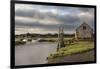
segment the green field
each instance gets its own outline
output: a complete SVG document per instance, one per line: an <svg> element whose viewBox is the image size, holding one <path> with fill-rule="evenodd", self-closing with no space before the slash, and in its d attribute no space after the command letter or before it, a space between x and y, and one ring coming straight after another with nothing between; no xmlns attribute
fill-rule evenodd
<svg viewBox="0 0 100 69"><path fill-rule="evenodd" d="M69 55L73 55L74 54L86 52L94 49L94 42L92 41L79 41L74 43L73 44L67 45L65 46L67 47L60 48L59 51L53 54L50 54L48 57L48 59L52 59L65 56Z"/></svg>

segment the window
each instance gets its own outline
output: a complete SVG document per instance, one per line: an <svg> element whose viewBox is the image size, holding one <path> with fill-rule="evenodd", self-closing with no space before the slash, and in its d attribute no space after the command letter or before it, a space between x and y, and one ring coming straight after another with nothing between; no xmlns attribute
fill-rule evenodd
<svg viewBox="0 0 100 69"><path fill-rule="evenodd" d="M83 26L83 30L86 30L86 26Z"/></svg>

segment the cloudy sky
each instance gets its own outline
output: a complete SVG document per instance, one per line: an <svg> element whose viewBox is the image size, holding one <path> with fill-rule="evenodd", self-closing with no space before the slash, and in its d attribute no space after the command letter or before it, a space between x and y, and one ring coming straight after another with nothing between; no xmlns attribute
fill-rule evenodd
<svg viewBox="0 0 100 69"><path fill-rule="evenodd" d="M39 33L43 34L48 33L58 33L58 30L59 26L64 26L64 33L74 33L76 28L84 22L85 22L90 25L90 28L91 26L94 30L94 8L86 8L72 7L56 6L52 6L38 5L22 4L15 4L15 34L18 34L29 33L27 32L32 33Z"/></svg>

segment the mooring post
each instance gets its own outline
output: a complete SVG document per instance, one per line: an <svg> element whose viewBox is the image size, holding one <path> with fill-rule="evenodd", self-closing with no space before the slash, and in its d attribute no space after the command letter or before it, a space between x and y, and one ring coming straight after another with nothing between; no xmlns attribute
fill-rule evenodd
<svg viewBox="0 0 100 69"><path fill-rule="evenodd" d="M63 34L64 36L63 27L61 26L59 27L58 38L58 43L57 50L58 52L59 48L65 47L64 43L64 39Z"/></svg>

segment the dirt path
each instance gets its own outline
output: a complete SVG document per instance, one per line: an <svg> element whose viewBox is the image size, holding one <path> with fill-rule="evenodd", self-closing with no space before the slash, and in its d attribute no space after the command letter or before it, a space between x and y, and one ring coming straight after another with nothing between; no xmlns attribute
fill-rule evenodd
<svg viewBox="0 0 100 69"><path fill-rule="evenodd" d="M47 63L60 63L64 62L68 63L77 62L81 62L90 61L94 61L94 55L95 57L94 52L94 50L90 51L84 53L72 55L67 56L58 58L56 59L51 60Z"/></svg>

